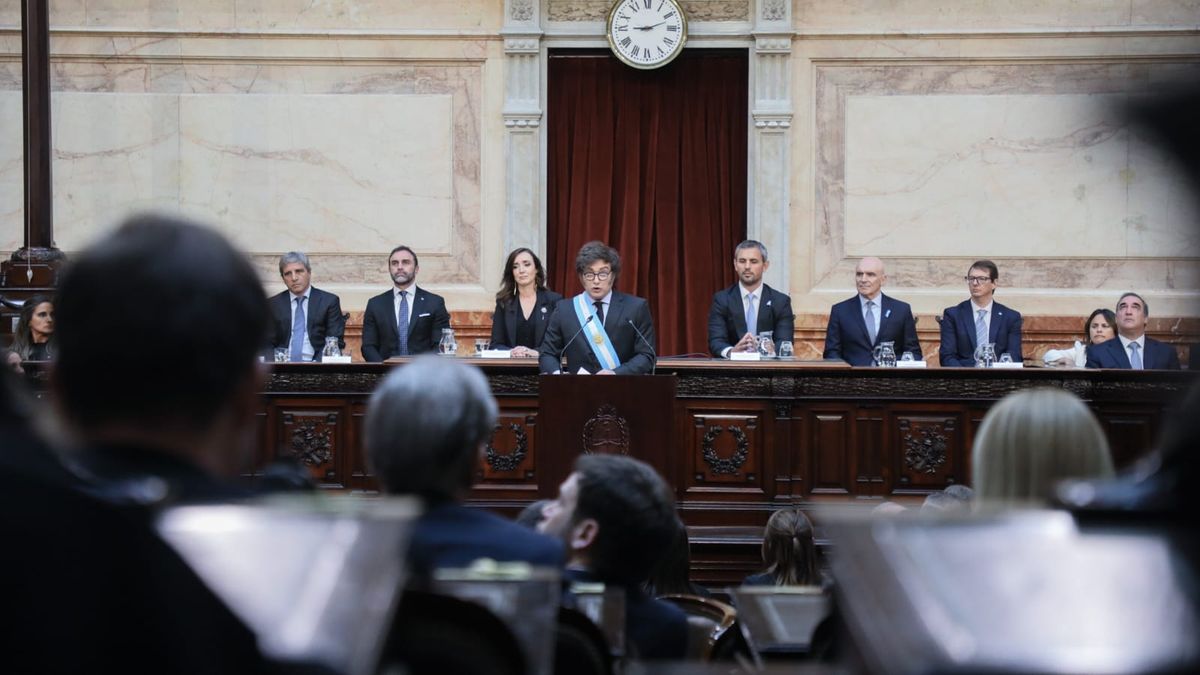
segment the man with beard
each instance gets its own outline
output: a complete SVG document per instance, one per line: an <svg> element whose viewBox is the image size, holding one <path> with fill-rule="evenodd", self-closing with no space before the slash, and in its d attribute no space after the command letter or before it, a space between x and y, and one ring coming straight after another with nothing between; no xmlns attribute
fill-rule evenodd
<svg viewBox="0 0 1200 675"><path fill-rule="evenodd" d="M708 322L709 347L714 356L728 358L731 352L754 352L757 348L757 334L768 331L772 332L772 342L793 340L794 318L789 296L766 285L761 279L769 266L767 250L762 243L754 240L745 240L736 247L733 262L739 282L716 293L711 304ZM768 347L773 351L773 344Z"/></svg>
<svg viewBox="0 0 1200 675"><path fill-rule="evenodd" d="M393 249L389 256L389 272L394 283L393 288L369 300L365 312L362 336L362 355L367 362L380 362L394 356L406 356L435 351L440 340L442 329L450 327L450 318L443 298L414 285L420 266L415 252L407 246L401 245Z"/></svg>
<svg viewBox="0 0 1200 675"><path fill-rule="evenodd" d="M841 359L854 366L870 366L874 364L874 348L884 342L894 342L897 353L912 352L915 359L920 360L922 355L915 328L915 322L910 305L882 293L882 288L887 279L882 260L875 257L866 257L859 262L855 271L857 296L833 305L827 327L824 354L824 359Z"/></svg>

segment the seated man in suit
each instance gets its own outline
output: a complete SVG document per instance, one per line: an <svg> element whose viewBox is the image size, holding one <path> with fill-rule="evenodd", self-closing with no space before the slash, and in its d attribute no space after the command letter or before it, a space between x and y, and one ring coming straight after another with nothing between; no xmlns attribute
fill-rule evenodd
<svg viewBox="0 0 1200 675"><path fill-rule="evenodd" d="M289 361L296 362L320 361L327 337L338 337L339 349L344 349L344 322L339 297L311 286L311 267L307 256L301 252L287 252L279 259L279 271L287 289L269 299L273 320L270 349L289 348Z"/></svg>
<svg viewBox="0 0 1200 675"><path fill-rule="evenodd" d="M1137 293L1127 292L1119 298L1116 308L1117 337L1089 348L1086 364L1088 368L1137 369L1156 369L1179 370L1180 364L1175 347L1144 336L1149 314L1148 303Z"/></svg>
<svg viewBox="0 0 1200 675"><path fill-rule="evenodd" d="M442 297L415 286L419 265L415 252L409 247L402 245L393 249L389 256L389 272L394 284L393 288L369 300L365 311L362 338L362 355L367 362L380 362L393 356L406 356L436 351L444 328L450 328L450 318Z"/></svg>
<svg viewBox="0 0 1200 675"><path fill-rule="evenodd" d="M771 331L773 342L793 340L794 316L788 295L771 288L762 282L763 275L769 267L768 253L764 245L756 240L745 240L736 247L733 262L734 269L739 279L738 283L716 293L711 303L708 324L709 349L714 356L728 358L731 351L752 352L757 350L757 335L761 332Z"/></svg>
<svg viewBox="0 0 1200 675"><path fill-rule="evenodd" d="M540 347L540 368L543 373L561 372L563 355L567 360L566 373L577 373L581 370L597 374L642 374L651 372L656 361L654 345L655 333L647 301L642 298L614 291L613 287L620 272L621 260L616 250L599 241L591 241L581 248L574 264L584 291L575 297L561 299L556 306Z"/></svg>
<svg viewBox="0 0 1200 675"><path fill-rule="evenodd" d="M879 258L865 257L856 267L855 276L858 295L836 304L832 307L826 335L824 359L841 359L854 366L869 366L874 364L873 349L883 342L894 342L897 354L911 351L915 359L920 360L922 355L915 331L915 321L909 304L892 298L880 292L886 280L883 262Z"/></svg>
<svg viewBox="0 0 1200 675"><path fill-rule="evenodd" d="M682 659L686 649L688 627L686 615L678 607L646 595L642 588L661 558L666 555L676 534L676 515L671 490L655 470L643 462L622 455L593 454L580 456L575 463L574 470L560 486L557 498L544 508L538 530L560 539L567 552L566 578L583 582L598 582L622 586L626 594L626 634L634 657L644 659Z"/></svg>
<svg viewBox="0 0 1200 675"><path fill-rule="evenodd" d="M565 553L558 541L483 510L462 505L496 425L497 406L484 376L476 367L430 355L422 357L391 372L370 398L364 429L366 454L386 493L422 497L426 510L416 523L409 550L409 562L419 583L439 567L466 567L479 558L562 567Z"/></svg>
<svg viewBox="0 0 1200 675"><path fill-rule="evenodd" d="M972 367L976 365L975 352L979 343L994 343L997 359L1007 352L1015 363L1022 361L1021 331L1022 319L1019 313L993 300L999 270L993 261L980 259L971 265L965 278L971 298L945 310L940 329L941 341L939 352L941 366Z"/></svg>

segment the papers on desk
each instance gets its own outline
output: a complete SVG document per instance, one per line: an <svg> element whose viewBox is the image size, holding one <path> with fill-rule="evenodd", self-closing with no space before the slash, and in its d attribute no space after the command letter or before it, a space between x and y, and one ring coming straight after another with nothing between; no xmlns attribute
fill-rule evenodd
<svg viewBox="0 0 1200 675"><path fill-rule="evenodd" d="M997 361L992 363L992 368L1001 369L1022 369L1025 365L1021 362L1001 362Z"/></svg>
<svg viewBox="0 0 1200 675"><path fill-rule="evenodd" d="M493 350L489 349L478 353L479 358L496 359L507 359L511 358L511 350Z"/></svg>
<svg viewBox="0 0 1200 675"><path fill-rule="evenodd" d="M895 362L897 368L907 368L922 369L927 368L927 361L907 361L899 360Z"/></svg>
<svg viewBox="0 0 1200 675"><path fill-rule="evenodd" d="M761 360L761 356L757 351L753 352L742 352L730 351L729 358L732 361L757 361Z"/></svg>
<svg viewBox="0 0 1200 675"><path fill-rule="evenodd" d="M351 363L351 357L348 355L344 355L340 356L322 356L320 362L326 364L347 364Z"/></svg>

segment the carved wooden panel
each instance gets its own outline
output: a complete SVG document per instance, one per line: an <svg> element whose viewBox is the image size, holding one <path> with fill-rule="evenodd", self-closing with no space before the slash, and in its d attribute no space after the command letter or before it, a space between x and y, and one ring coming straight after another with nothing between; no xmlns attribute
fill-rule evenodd
<svg viewBox="0 0 1200 675"><path fill-rule="evenodd" d="M347 476L342 464L348 459L341 426L344 416L343 407L288 405L277 410L275 439L276 445L276 456L294 458L307 468L315 479L324 486L345 488Z"/></svg>
<svg viewBox="0 0 1200 675"><path fill-rule="evenodd" d="M741 414L692 414L689 444L691 482L693 486L711 488L760 486L763 445L762 415L755 413Z"/></svg>
<svg viewBox="0 0 1200 675"><path fill-rule="evenodd" d="M473 497L486 499L507 496L518 498L532 499L536 496L528 493L537 491L537 411L533 408L511 408L503 403L494 432L479 463L473 493Z"/></svg>
<svg viewBox="0 0 1200 675"><path fill-rule="evenodd" d="M350 404L349 409L350 424L348 430L346 451L349 456L347 463L350 476L350 487L357 490L380 490L367 458L364 440L364 426L367 403L366 399L360 399Z"/></svg>
<svg viewBox="0 0 1200 675"><path fill-rule="evenodd" d="M811 409L808 413L809 441L813 465L810 482L811 494L844 495L852 493L851 475L852 439L852 409L830 409L822 407Z"/></svg>
<svg viewBox="0 0 1200 675"><path fill-rule="evenodd" d="M893 494L925 493L939 490L950 484L964 482L968 479L963 475L962 456L962 437L960 415L957 411L941 413L933 412L901 412L894 413L892 417L893 441L894 450L891 454L892 469L895 477L890 486Z"/></svg>
<svg viewBox="0 0 1200 675"><path fill-rule="evenodd" d="M1106 430L1110 444L1111 455L1115 466L1121 468L1130 465L1152 448L1159 429L1160 411L1156 411L1128 406L1111 405L1102 407L1095 411L1098 419Z"/></svg>

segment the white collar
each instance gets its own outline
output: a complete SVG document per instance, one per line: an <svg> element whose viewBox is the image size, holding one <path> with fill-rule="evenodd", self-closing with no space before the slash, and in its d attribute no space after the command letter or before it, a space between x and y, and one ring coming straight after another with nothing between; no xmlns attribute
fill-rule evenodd
<svg viewBox="0 0 1200 675"><path fill-rule="evenodd" d="M748 294L753 293L755 294L756 298L761 299L763 291L766 283L760 282L756 289L752 290L748 288L739 281L739 287L741 291L740 297L744 300Z"/></svg>

